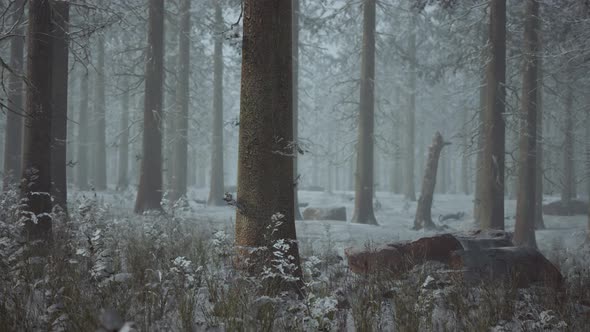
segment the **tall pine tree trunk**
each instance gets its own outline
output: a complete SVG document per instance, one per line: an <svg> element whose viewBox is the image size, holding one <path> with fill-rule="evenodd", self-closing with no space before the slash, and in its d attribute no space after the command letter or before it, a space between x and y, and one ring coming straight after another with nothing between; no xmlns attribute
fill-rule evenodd
<svg viewBox="0 0 590 332"><path fill-rule="evenodd" d="M214 51L214 81L213 114L212 137L210 192L209 191L208 205L220 206L226 204L223 200L224 196L224 171L223 148L223 53L223 32L224 28L222 12L220 1L215 0L215 31L214 36L215 40Z"/></svg>
<svg viewBox="0 0 590 332"><path fill-rule="evenodd" d="M406 172L405 177L405 198L411 201L416 201L415 186L415 156L414 152L415 146L415 124L416 100L416 44L416 14L412 13L411 18L410 35L408 41L408 51L410 59L409 76L409 92L407 110L407 114L406 131L407 135L406 140L405 168Z"/></svg>
<svg viewBox="0 0 590 332"><path fill-rule="evenodd" d="M244 0L241 91L238 163L238 175L236 227L236 243L240 250L241 258L252 258L253 268L259 271L269 263L270 255L265 255L259 260L248 252L249 248L266 247L273 251L272 244L280 239L289 245L285 258L291 256L295 269L291 273L301 279L302 273L300 266L294 216L293 151L293 118L292 39L292 5L290 0ZM280 221L280 225L272 222L273 216Z"/></svg>
<svg viewBox="0 0 590 332"><path fill-rule="evenodd" d="M298 132L299 122L298 120L299 108L299 34L300 24L299 26L300 8L299 0L292 0L293 12L293 24L292 29L293 37L293 65L292 63L293 69L293 140L295 144L298 144ZM298 204L298 183L299 179L298 168L298 151L296 151L293 162L294 172L294 200L295 198L294 207L294 211L295 220L303 220Z"/></svg>
<svg viewBox="0 0 590 332"><path fill-rule="evenodd" d="M561 197L562 202L569 212L571 205L571 201L574 197L573 191L574 181L574 163L573 159L574 153L574 146L573 113L573 88L570 82L567 88L565 104L565 116L564 123L565 121L563 148L563 175Z"/></svg>
<svg viewBox="0 0 590 332"><path fill-rule="evenodd" d="M6 117L4 149L4 177L3 185L5 190L11 186L18 184L21 173L23 121L23 98L24 92L22 79L18 76L23 73L24 45L24 27L22 23L25 19L24 14L25 0L17 0L13 5L14 11L12 15L13 21L15 28L13 32L15 36L11 37L10 54L10 67L13 71L8 74L8 106L10 109L6 111Z"/></svg>
<svg viewBox="0 0 590 332"><path fill-rule="evenodd" d="M535 204L535 212L534 216L535 224L535 229L545 229L542 207L543 207L543 195L544 191L543 187L544 161L543 163L544 154L543 143L544 145L543 118L543 73L541 52L542 48L541 37L540 35L542 30L541 27L540 22L537 22L538 51L537 52L537 67L538 71L537 78L537 103L536 107L537 113L537 156L536 161L537 165L536 169Z"/></svg>
<svg viewBox="0 0 590 332"><path fill-rule="evenodd" d="M95 129L95 145L96 149L93 154L94 155L93 168L93 176L95 189L101 191L107 189L107 178L106 174L107 170L106 155L106 117L105 82L105 37L100 33L97 43L97 61L96 68L97 72L95 86L94 114L96 122Z"/></svg>
<svg viewBox="0 0 590 332"><path fill-rule="evenodd" d="M466 195L470 195L470 185L469 180L470 176L469 161L469 151L468 151L470 130L469 129L468 122L469 112L466 106L463 111L463 132L462 143L463 151L462 149L461 170L461 184L462 192Z"/></svg>
<svg viewBox="0 0 590 332"><path fill-rule="evenodd" d="M484 122L484 134L482 164L482 183L479 216L481 227L487 229L504 229L504 191L505 147L505 124L503 116L505 109L506 47L506 0L490 0L490 22L489 29L490 57L486 71L486 104Z"/></svg>
<svg viewBox="0 0 590 332"><path fill-rule="evenodd" d="M177 128L179 137L176 141L175 184L173 192L176 196L176 200L186 195L188 178L188 134L189 112L189 96L190 92L189 88L190 70L190 39L191 23L190 14L191 0L183 0L181 8L182 13L179 32L179 58L177 76L178 74L177 91L177 105L178 119ZM194 178L194 171L191 176ZM192 162L191 165L196 165Z"/></svg>
<svg viewBox="0 0 590 332"><path fill-rule="evenodd" d="M52 194L54 198L54 205L57 206L67 214L67 189L66 166L67 162L66 149L67 145L68 91L68 73L69 39L68 34L69 26L69 3L64 1L53 1L53 27L52 36L53 40L52 77L52 102L53 109L51 126L52 136L51 144L52 148Z"/></svg>
<svg viewBox="0 0 590 332"><path fill-rule="evenodd" d="M76 182L79 190L88 190L88 160L89 136L88 134L89 130L88 117L89 95L89 72L84 68L80 78L80 94L79 99L80 103L79 107L78 128L77 159L77 175Z"/></svg>
<svg viewBox="0 0 590 332"><path fill-rule="evenodd" d="M142 213L148 210L161 210L162 188L162 139L161 128L163 93L164 65L164 0L149 0L148 43L147 61L145 71L144 122L140 176L135 206L135 213Z"/></svg>
<svg viewBox="0 0 590 332"><path fill-rule="evenodd" d="M374 178L373 174L374 152L374 96L375 74L375 42L376 8L376 0L364 0L363 9L363 41L361 71L360 102L358 130L357 162L355 192L355 205L353 213L352 222L366 224L377 224L373 209L373 194Z"/></svg>
<svg viewBox="0 0 590 332"><path fill-rule="evenodd" d="M520 118L524 121L520 134L519 161L519 181L515 230L513 242L517 245L523 246L536 247L535 228L535 218L537 171L537 111L538 89L537 83L539 46L537 33L538 25L539 4L537 0L527 0L525 5L524 56L524 62L522 82L522 90Z"/></svg>
<svg viewBox="0 0 590 332"><path fill-rule="evenodd" d="M21 218L25 224L25 237L30 240L39 239L50 239L52 223L51 216L52 204L50 195L51 187L51 159L52 75L53 39L51 35L52 26L51 19L51 6L50 1L29 1L27 43L27 76L29 83L26 90L26 98L23 154L21 196L23 200L21 206Z"/></svg>
<svg viewBox="0 0 590 332"><path fill-rule="evenodd" d="M126 79L123 86L125 90L123 93L121 103L121 130L119 134L118 157L118 173L117 190L126 190L129 184L128 174L129 164L129 137L130 133L129 122L129 112L130 104L129 87Z"/></svg>

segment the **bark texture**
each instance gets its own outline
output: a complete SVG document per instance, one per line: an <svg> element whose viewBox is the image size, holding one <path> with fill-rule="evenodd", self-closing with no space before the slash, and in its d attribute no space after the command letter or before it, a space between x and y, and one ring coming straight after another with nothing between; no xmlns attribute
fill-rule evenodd
<svg viewBox="0 0 590 332"><path fill-rule="evenodd" d="M52 36L53 40L52 105L53 110L51 126L52 136L51 142L52 146L52 189L51 193L54 199L54 206L58 206L61 210L67 213L67 179L66 177L67 159L66 151L67 145L68 93L69 49L69 3L64 1L54 1L52 6L53 8L53 21Z"/></svg>
<svg viewBox="0 0 590 332"><path fill-rule="evenodd" d="M89 90L89 72L84 68L80 80L80 99L78 123L77 163L77 177L76 182L79 190L88 190L88 159L89 137L88 133L89 129L88 120Z"/></svg>
<svg viewBox="0 0 590 332"><path fill-rule="evenodd" d="M52 26L50 1L46 0L28 1L27 62L27 77L29 81L26 91L26 104L25 109L26 115L24 131L23 160L23 169L21 191L22 204L20 214L25 226L24 230L26 238L31 240L40 239L50 239L52 226L51 213L52 206L50 194L51 188L51 130L52 108L51 98L52 92L52 75L53 39L51 35Z"/></svg>
<svg viewBox="0 0 590 332"><path fill-rule="evenodd" d="M18 185L21 172L22 148L23 118L23 102L24 92L22 79L18 76L23 74L24 44L25 40L24 35L24 27L22 23L25 19L24 14L25 0L18 0L13 5L14 11L12 14L12 19L15 25L14 31L15 36L11 38L10 51L10 68L14 71L8 74L8 106L9 108L6 112L6 121L4 143L4 177L3 186L6 191L10 186Z"/></svg>
<svg viewBox="0 0 590 332"><path fill-rule="evenodd" d="M292 63L293 71L293 142L298 145L298 131L299 123L298 119L299 109L299 32L300 26L299 22L300 12L300 5L299 0L292 0L293 12L293 24L292 28L293 40L293 65ZM303 220L298 204L298 183L299 179L298 168L298 151L295 152L293 161L294 189L294 200L295 198L294 206L295 220Z"/></svg>
<svg viewBox="0 0 590 332"><path fill-rule="evenodd" d="M537 110L538 88L537 84L538 72L538 53L539 47L537 31L538 25L539 4L537 0L527 0L525 5L524 50L524 61L522 75L522 91L520 117L523 124L520 132L519 153L519 179L515 231L513 240L515 245L532 247L536 248L535 228L537 169Z"/></svg>
<svg viewBox="0 0 590 332"><path fill-rule="evenodd" d="M408 53L410 58L409 71L409 92L407 110L406 131L407 137L406 135L405 174L405 198L411 201L416 201L415 186L415 156L414 152L415 148L415 132L416 90L416 19L416 15L412 13L411 20L411 29L408 41Z"/></svg>
<svg viewBox="0 0 590 332"><path fill-rule="evenodd" d="M486 70L486 104L484 120L484 133L482 164L482 179L481 198L479 216L481 227L485 229L504 229L504 180L505 158L505 122L503 116L505 109L506 53L506 0L490 0L490 19L489 32L490 56Z"/></svg>
<svg viewBox="0 0 590 332"><path fill-rule="evenodd" d="M363 11L363 44L361 70L360 101L358 133L356 175L355 190L355 204L352 218L352 222L366 224L377 224L373 209L374 163L374 106L375 72L375 40L376 0L364 0Z"/></svg>
<svg viewBox="0 0 590 332"><path fill-rule="evenodd" d="M442 149L445 145L442 135L437 131L433 139L432 144L429 148L428 157L426 164L420 197L418 201L416 214L413 229L418 230L423 228L430 229L436 228L436 227L432 220L431 213L434 191L436 183L438 164Z"/></svg>
<svg viewBox="0 0 590 332"><path fill-rule="evenodd" d="M563 153L563 173L561 193L561 199L567 210L571 204L571 200L575 198L574 191L574 163L573 159L574 153L573 106L573 88L571 85L567 87L567 91L565 103L565 117L564 122L565 126L564 130Z"/></svg>
<svg viewBox="0 0 590 332"><path fill-rule="evenodd" d="M121 129L119 134L118 155L118 173L117 190L126 190L129 184L128 174L129 164L129 136L130 132L129 123L129 116L130 100L127 81L123 87L125 90L122 96L121 105Z"/></svg>
<svg viewBox="0 0 590 332"><path fill-rule="evenodd" d="M177 76L178 74L177 91L177 131L178 138L176 141L176 149L175 153L176 157L175 166L175 184L173 192L176 200L186 195L187 190L188 158L188 142L189 104L190 92L189 88L190 68L190 42L191 20L190 16L191 0L183 0L181 10L182 14L180 23L179 36L179 58Z"/></svg>
<svg viewBox="0 0 590 332"><path fill-rule="evenodd" d="M92 167L93 171L94 189L101 191L107 189L107 183L106 144L106 108L105 85L105 37L100 33L97 43L97 56L95 90L94 108L95 126L95 151L93 151L93 160Z"/></svg>
<svg viewBox="0 0 590 332"><path fill-rule="evenodd" d="M142 153L139 184L135 207L135 213L142 213L148 210L161 210L162 188L162 139L161 128L163 93L164 68L164 0L150 0L149 5L148 34L148 48L145 75L144 115L144 123Z"/></svg>
<svg viewBox="0 0 590 332"><path fill-rule="evenodd" d="M286 254L292 256L295 269L292 273L297 277L301 277L294 217L293 151L292 48L292 9L290 0L245 0L244 5L240 120L239 135L237 204L236 227L236 244L241 248L239 257L257 258L249 254L247 249L258 247L270 247L275 240L283 239L290 246ZM272 216L281 213L281 226L272 225ZM264 263L253 259L255 268L261 269ZM276 229L271 232L269 226Z"/></svg>
<svg viewBox="0 0 590 332"><path fill-rule="evenodd" d="M537 32L538 43L537 60L537 67L538 71L537 80L537 149L537 155L536 162L537 166L536 170L535 203L535 214L534 218L535 222L535 229L545 229L543 214L543 195L544 191L543 187L544 167L544 152L543 145L544 141L543 122L543 75L541 51L542 50L541 35L541 28L540 21L538 21Z"/></svg>
<svg viewBox="0 0 590 332"><path fill-rule="evenodd" d="M223 34L224 28L222 12L220 1L215 0L215 31L214 36L215 40L214 49L214 85L213 108L212 138L210 192L209 191L208 205L218 206L225 205L224 199L224 171L223 148L223 53Z"/></svg>

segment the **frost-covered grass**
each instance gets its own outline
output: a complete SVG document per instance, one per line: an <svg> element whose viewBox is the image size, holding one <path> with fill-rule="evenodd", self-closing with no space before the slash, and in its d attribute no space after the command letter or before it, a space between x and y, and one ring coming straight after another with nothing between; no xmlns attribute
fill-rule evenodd
<svg viewBox="0 0 590 332"><path fill-rule="evenodd" d="M46 257L31 257L26 244L19 239L18 226L8 222L15 210L17 198L9 192L2 197L0 211L0 330L52 331L94 331L101 325L115 323L114 312L124 321L131 322L139 331L200 331L204 330L281 331L351 330L364 331L515 331L559 330L580 331L590 325L590 250L583 243L583 218L546 218L549 230L538 232L539 243L546 255L561 268L567 282L563 294L540 288L519 290L509 284L464 285L463 281L440 264L430 263L417 267L398 281L386 275L357 276L348 271L341 249L351 245L370 246L393 241L417 238L429 233L411 231L414 203L404 202L399 196L377 193L383 207L376 213L381 226L352 225L348 223L307 221L297 222L305 284L303 296L287 292L268 292L263 278L246 274L234 268L233 225L234 211L230 208L207 208L193 201L166 203L168 213L136 216L129 212L133 196L132 192L102 194L76 193L70 199L70 222L66 223L60 216L54 216L54 240ZM321 193L303 192L299 199L316 206L346 206L350 217L350 193ZM434 215L460 211L470 213L470 198L462 195L435 196ZM463 220L448 223L449 231L469 229L473 222L468 216ZM203 192L195 189L190 196L198 199ZM276 276L277 270L270 266L266 274Z"/></svg>

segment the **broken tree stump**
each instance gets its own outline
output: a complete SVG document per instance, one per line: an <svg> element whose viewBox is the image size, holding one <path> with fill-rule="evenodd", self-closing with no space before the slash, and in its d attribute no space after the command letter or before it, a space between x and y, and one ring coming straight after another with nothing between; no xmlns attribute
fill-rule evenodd
<svg viewBox="0 0 590 332"><path fill-rule="evenodd" d="M431 210L436 180L437 169L441 151L444 146L451 144L444 141L442 135L437 131L433 139L432 144L429 148L429 152L423 179L422 187L418 203L413 229L418 230L424 228L431 229L436 227L432 220L431 214Z"/></svg>

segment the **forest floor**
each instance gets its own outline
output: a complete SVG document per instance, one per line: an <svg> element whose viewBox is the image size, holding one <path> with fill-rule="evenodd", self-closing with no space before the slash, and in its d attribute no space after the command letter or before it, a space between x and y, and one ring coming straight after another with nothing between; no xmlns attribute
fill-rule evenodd
<svg viewBox="0 0 590 332"><path fill-rule="evenodd" d="M207 190L192 188L188 203L167 209L168 215L136 216L131 212L135 192L74 192L70 199L70 224L55 224L55 240L49 257L27 257L26 247L15 235L15 226L0 221L0 293L6 300L0 306L0 330L94 330L99 326L134 326L141 331L181 330L188 331L340 330L355 331L535 331L539 330L578 331L590 325L590 248L586 242L586 216L561 217L545 216L546 230L536 231L538 247L566 276L566 290L560 294L546 289L517 289L512 285L491 285L467 286L450 279L441 264L424 264L397 280L382 275L358 276L348 270L343 252L348 246L365 247L428 236L436 232L412 230L416 203L405 201L402 196L383 192L375 193L381 207L375 211L379 227L339 221L297 221L296 225L303 265L306 292L304 298L282 293L272 297L259 295L266 283L233 270L233 238L235 211L232 207L207 207L199 203L207 198ZM435 195L432 213L435 223L443 228L439 233L467 231L475 228L472 213L472 195ZM346 207L348 220L352 213L353 193L299 191L299 201L313 207ZM510 232L514 225L515 200L506 200L506 227ZM438 223L438 215L464 211L463 219ZM10 198L4 197L2 220L7 220L13 208ZM546 196L546 202L558 199Z"/></svg>

